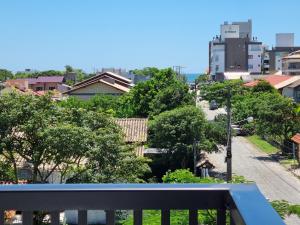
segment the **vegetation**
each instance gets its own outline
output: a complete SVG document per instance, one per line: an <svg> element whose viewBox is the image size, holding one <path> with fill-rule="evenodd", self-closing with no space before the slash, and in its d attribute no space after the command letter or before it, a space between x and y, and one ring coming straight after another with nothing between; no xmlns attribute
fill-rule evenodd
<svg viewBox="0 0 300 225"><path fill-rule="evenodd" d="M0 69L0 82L2 82L12 78L13 77L13 73L11 71L4 69Z"/></svg>
<svg viewBox="0 0 300 225"><path fill-rule="evenodd" d="M224 133L224 131L215 129L211 129L213 125L206 122L204 114L200 109L193 106L186 106L161 113L152 120L149 125L149 145L160 149L164 149L168 152L163 155L161 160L164 168L172 170L182 168L193 168L193 146L200 150L209 152L212 151L217 151L217 145L219 142L218 138L220 138L220 132Z"/></svg>
<svg viewBox="0 0 300 225"><path fill-rule="evenodd" d="M264 152L268 154L274 154L278 152L279 150L275 147L271 145L271 144L264 140L260 137L257 135L253 135L246 138L257 147Z"/></svg>
<svg viewBox="0 0 300 225"><path fill-rule="evenodd" d="M146 76L152 77L156 75L159 71L160 70L154 67L147 67L143 69L139 69L131 70L130 72L137 75Z"/></svg>
<svg viewBox="0 0 300 225"><path fill-rule="evenodd" d="M81 108L87 110L87 111L102 112L118 117L122 117L122 115L120 115L121 108L120 97L116 96L106 95L100 95L100 94L90 98L89 100L82 100L78 98L72 97L67 98L67 99L57 103L61 107L71 109Z"/></svg>
<svg viewBox="0 0 300 225"><path fill-rule="evenodd" d="M195 177L190 171L185 169L180 169L182 170L177 170L173 172L168 171L163 178L163 183L222 183L222 180L212 178L208 178L202 179L204 178ZM171 219L171 224L178 225L189 225L189 215L187 210L171 210L170 221ZM143 224L148 225L161 225L161 215L160 211L156 210L148 210L143 212ZM216 224L216 210L199 210L198 212L199 224ZM121 222L122 225L129 225L133 224L133 218L131 214L127 220Z"/></svg>
<svg viewBox="0 0 300 225"><path fill-rule="evenodd" d="M300 205L291 204L286 201L282 200L274 200L276 201L272 201L271 203L273 207L283 219L287 216L293 214L297 215L300 219Z"/></svg>
<svg viewBox="0 0 300 225"><path fill-rule="evenodd" d="M265 136L282 144L283 144L288 140L299 130L300 124L299 107L292 100L281 95L268 83L265 81L259 81L257 85L252 88L244 87L241 81L226 81L203 86L203 90L201 93L204 99L209 101L213 99L219 102L219 104L224 105L229 89L231 90L231 94L233 122L236 121L241 121L250 116L254 117L254 123L249 124L243 123L240 125L249 132L248 133L256 134L260 136Z"/></svg>
<svg viewBox="0 0 300 225"><path fill-rule="evenodd" d="M32 182L46 182L49 177L58 169L61 173L61 182L68 178L69 182L140 182L143 174L149 170L145 160L136 156L132 148L124 143L123 135L120 129L114 122L109 115L102 112L87 111L81 108L63 108L59 107L51 100L50 95L39 97L28 95L19 95L14 93L0 97L0 155L1 161L5 164L12 165L13 175L13 180L16 184L20 178L18 173L19 161L32 169Z"/></svg>
<svg viewBox="0 0 300 225"><path fill-rule="evenodd" d="M198 84L201 84L205 82L208 82L209 80L209 74L201 74L196 78L195 82Z"/></svg>
<svg viewBox="0 0 300 225"><path fill-rule="evenodd" d="M240 95L246 92L247 90L248 89L242 86L243 82L240 80L229 80L227 81L221 82L217 82L210 84L202 84L200 88L201 92L200 93L202 98L210 102L210 101L215 100L220 106L224 106L226 102L227 97L229 93L229 89L231 91L231 95Z"/></svg>
<svg viewBox="0 0 300 225"><path fill-rule="evenodd" d="M156 71L151 75L151 79L144 82L140 82L132 88L128 94L122 96L121 101L121 105L123 106L121 114L125 117L151 117L159 114L164 111L173 109L177 107L194 104L195 101L193 95L189 91L188 85L180 79L172 69L165 69Z"/></svg>

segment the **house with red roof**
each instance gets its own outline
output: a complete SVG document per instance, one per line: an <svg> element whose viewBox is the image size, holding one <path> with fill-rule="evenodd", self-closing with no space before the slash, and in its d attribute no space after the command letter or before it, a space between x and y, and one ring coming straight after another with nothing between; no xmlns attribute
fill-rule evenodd
<svg viewBox="0 0 300 225"><path fill-rule="evenodd" d="M33 78L26 78L7 80L4 85L4 87L1 91L1 94L9 93L13 91L15 91L21 94L32 94L37 96L41 96L45 94L45 93L49 91L53 91L53 98L58 100L61 96L61 92L62 93L72 88L64 83L64 77L62 76L39 76L41 77Z"/></svg>
<svg viewBox="0 0 300 225"><path fill-rule="evenodd" d="M259 79L264 80L271 84L274 88L278 90L283 96L288 97L294 99L294 101L299 103L300 101L300 76L279 75L278 75L269 75ZM257 85L259 81L259 80L255 80L244 84L244 86L249 87L253 87Z"/></svg>
<svg viewBox="0 0 300 225"><path fill-rule="evenodd" d="M291 139L294 143L296 156L299 163L300 161L300 134L298 133L291 138Z"/></svg>

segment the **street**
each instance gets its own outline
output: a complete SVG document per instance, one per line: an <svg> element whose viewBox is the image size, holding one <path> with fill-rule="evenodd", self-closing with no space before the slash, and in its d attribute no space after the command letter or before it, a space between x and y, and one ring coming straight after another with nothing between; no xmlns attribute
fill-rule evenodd
<svg viewBox="0 0 300 225"><path fill-rule="evenodd" d="M285 200L291 203L300 204L300 180L289 172L276 161L253 145L244 137L234 137L232 143L232 165L234 174L244 176L247 180L255 182L265 197L271 200ZM226 173L226 165L224 161L225 157L225 151L211 154L209 156L210 161L216 166L215 171L222 173ZM209 110L207 102L201 102L197 105L201 107L209 120L213 119L218 113L225 113L225 110L220 109L213 111ZM291 216L285 220L287 224L300 224L300 219L295 216Z"/></svg>

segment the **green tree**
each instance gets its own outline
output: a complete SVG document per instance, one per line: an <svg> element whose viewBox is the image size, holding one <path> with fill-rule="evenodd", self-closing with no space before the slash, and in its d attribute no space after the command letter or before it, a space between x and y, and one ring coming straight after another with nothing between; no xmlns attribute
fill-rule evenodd
<svg viewBox="0 0 300 225"><path fill-rule="evenodd" d="M13 73L11 71L4 69L0 69L0 82L7 81L5 80L12 79L13 77Z"/></svg>
<svg viewBox="0 0 300 225"><path fill-rule="evenodd" d="M187 84L180 80L176 74L172 69L163 69L155 73L150 80L143 82L139 83L132 88L128 94L122 96L121 102L124 107L120 110L120 114L122 114L126 117L147 117L154 114L160 113L161 111L168 110L191 103L193 99L192 95L188 92L188 88ZM167 98L171 98L175 101L171 101Z"/></svg>
<svg viewBox="0 0 300 225"><path fill-rule="evenodd" d="M267 136L283 144L285 140L289 140L292 135L297 132L300 122L299 112L297 110L297 105L289 98L282 96L278 93L273 91L267 91L265 92L254 92L239 96L235 96L233 100L233 111L232 109L233 116L236 121L242 120L250 116L253 116L255 120L250 126L254 126L251 128L256 131L256 133L262 136ZM269 88L266 90L270 90Z"/></svg>
<svg viewBox="0 0 300 225"><path fill-rule="evenodd" d="M249 89L243 86L243 82L240 80L225 80L227 81L220 82L216 82L209 84L202 84L200 88L200 94L202 98L208 101L216 100L219 105L223 106L226 104L227 98L230 89L231 95L232 96L239 95L243 95L249 91Z"/></svg>
<svg viewBox="0 0 300 225"><path fill-rule="evenodd" d="M140 175L148 169L145 159L137 157L132 149L127 146L124 142L121 130L110 116L102 112L85 110L81 108L62 108L52 101L49 95L39 97L28 95L21 95L14 93L5 95L0 98L0 158L11 164L14 172L14 181L17 182L19 178L17 173L19 165L17 160L20 160L31 166L33 175L32 182L46 182L54 171L60 171L62 176L61 181L67 178L83 182L95 182L140 181Z"/></svg>
<svg viewBox="0 0 300 225"><path fill-rule="evenodd" d="M74 70L72 66L68 65L66 65L65 68L66 73L74 72Z"/></svg>
<svg viewBox="0 0 300 225"><path fill-rule="evenodd" d="M119 116L119 114L117 114L122 106L121 105L119 96L114 96L102 94L103 95L99 94L94 96L88 100L82 100L74 97L70 97L62 101L58 102L58 105L65 108L80 108L92 111L99 111L107 113L112 115L113 116Z"/></svg>
<svg viewBox="0 0 300 225"><path fill-rule="evenodd" d="M140 70L140 69L131 70L130 72L137 75L148 76L152 77L159 72L159 69L158 69L154 67L147 67L145 68Z"/></svg>
<svg viewBox="0 0 300 225"><path fill-rule="evenodd" d="M196 82L198 84L199 84L209 81L209 74L201 74L197 77Z"/></svg>
<svg viewBox="0 0 300 225"><path fill-rule="evenodd" d="M199 141L203 141L203 135L205 124L205 118L203 112L199 109L193 106L185 106L187 107L177 108L173 110L164 112L155 117L149 124L149 142L150 146L163 149L167 149L168 153L165 157L165 163L170 165L167 167L170 169L183 168L192 168L192 147L195 142Z"/></svg>
<svg viewBox="0 0 300 225"><path fill-rule="evenodd" d="M189 94L189 90L188 86L184 83L179 81L173 83L169 86L159 91L155 97L152 101L150 106L151 112L150 116L154 116L157 115L162 112L174 109L179 106L190 105L195 105L195 102L194 97L190 92Z"/></svg>
<svg viewBox="0 0 300 225"><path fill-rule="evenodd" d="M264 80L260 80L252 89L252 92L256 93L259 92L266 92L275 93L277 92L275 88L268 82Z"/></svg>

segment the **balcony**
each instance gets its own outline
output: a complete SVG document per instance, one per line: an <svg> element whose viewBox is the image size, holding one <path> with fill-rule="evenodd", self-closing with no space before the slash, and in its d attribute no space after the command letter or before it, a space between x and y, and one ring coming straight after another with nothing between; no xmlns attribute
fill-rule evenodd
<svg viewBox="0 0 300 225"><path fill-rule="evenodd" d="M270 205L254 184L242 184L238 185L228 184L209 184L205 185L199 184L63 184L59 185L51 184L34 184L30 185L4 185L0 186L0 225L4 225L4 210L14 209L22 212L23 224L28 225L33 224L33 211L47 211L51 216L51 225L59 225L59 213L67 209L73 209L78 210L78 225L87 225L87 210L101 209L106 211L106 224L111 225L115 225L115 210L133 210L134 225L142 225L143 221L143 210L155 209L156 210L161 210L161 225L170 225L170 210L189 210L189 225L198 225L198 210L209 209L213 209L217 210L217 225L222 225L226 224L226 214L230 212L230 224L265 225L278 225L284 224L280 217Z"/></svg>

